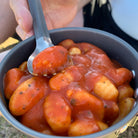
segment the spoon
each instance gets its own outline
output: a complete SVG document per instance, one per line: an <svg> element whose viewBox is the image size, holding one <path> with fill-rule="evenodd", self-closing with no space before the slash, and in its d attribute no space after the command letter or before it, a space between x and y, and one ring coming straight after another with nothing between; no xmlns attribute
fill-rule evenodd
<svg viewBox="0 0 138 138"><path fill-rule="evenodd" d="M38 75L33 73L33 68L32 64L34 59L40 52L49 47L54 46L54 43L53 45L47 28L44 16L42 9L41 3L40 0L28 0L28 2L31 14L32 14L33 20L33 26L36 42L36 47L34 51L30 56L27 62L28 71L32 74L34 75Z"/></svg>

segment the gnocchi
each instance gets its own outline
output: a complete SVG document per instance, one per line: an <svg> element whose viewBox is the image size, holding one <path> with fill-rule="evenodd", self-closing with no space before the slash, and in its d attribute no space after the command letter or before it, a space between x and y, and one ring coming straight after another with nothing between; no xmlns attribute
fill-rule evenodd
<svg viewBox="0 0 138 138"><path fill-rule="evenodd" d="M95 120L77 120L73 122L70 126L68 133L69 136L81 136L91 134L97 132L101 130L99 126L98 125Z"/></svg>
<svg viewBox="0 0 138 138"><path fill-rule="evenodd" d="M44 115L48 123L52 129L55 133L63 133L67 132L68 129L71 122L71 110L69 106L61 95L57 93L52 93L48 95L45 100L44 105Z"/></svg>
<svg viewBox="0 0 138 138"><path fill-rule="evenodd" d="M95 93L100 97L106 100L111 100L116 101L118 96L118 91L116 87L114 85L107 77L103 76L101 76L101 78L95 83L94 88L94 93Z"/></svg>
<svg viewBox="0 0 138 138"><path fill-rule="evenodd" d="M22 115L32 108L35 104L45 96L47 92L47 85L46 80L45 78L37 77L33 77L29 79L20 84L19 86L14 92L10 99L9 104L9 108L12 114L16 116Z"/></svg>

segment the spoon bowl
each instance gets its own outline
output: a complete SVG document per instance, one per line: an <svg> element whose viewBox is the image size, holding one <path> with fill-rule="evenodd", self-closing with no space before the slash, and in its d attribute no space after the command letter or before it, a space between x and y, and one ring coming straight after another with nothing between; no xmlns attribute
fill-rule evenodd
<svg viewBox="0 0 138 138"><path fill-rule="evenodd" d="M36 56L37 55L42 51L47 48L53 46L53 44L52 43L48 43L47 40L46 42L44 37L42 37L38 39L36 43L36 48L35 49L28 59L27 64L28 70L32 75L37 76L37 74L33 72L33 61Z"/></svg>

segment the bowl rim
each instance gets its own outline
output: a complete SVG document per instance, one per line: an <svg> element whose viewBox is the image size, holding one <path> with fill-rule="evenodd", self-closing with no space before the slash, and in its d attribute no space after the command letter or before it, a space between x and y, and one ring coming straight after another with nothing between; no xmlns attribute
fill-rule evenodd
<svg viewBox="0 0 138 138"><path fill-rule="evenodd" d="M40 133L29 128L23 125L12 116L9 112L5 106L2 101L2 99L0 96L0 112L1 112L3 117L12 125L17 129L21 131L26 134L35 137L33 136L44 138L61 138L60 136L53 136ZM101 30L85 27L67 27L65 28L54 29L49 31L51 35L52 34L58 32L75 31L82 31L86 32L86 31L95 33L96 34L101 34L105 36L115 40L124 45L132 52L137 59L138 62L138 54L136 50L129 44L120 38L119 37L107 32ZM114 125L104 130L93 134L85 135L85 138L91 138L91 137L95 138L108 135L114 132L118 129L119 129L123 126L127 124L138 112L138 104L137 104L126 117L121 120L121 121ZM9 54L4 57L5 60L2 60L0 64L0 72L2 67L2 66L7 58L14 53L14 51L24 44L30 42L30 41L34 41L35 37L33 36L25 40L20 42L13 48L12 49L9 53ZM78 136L75 138L80 138L80 136ZM136 91L138 92L138 87ZM62 138L67 138L68 137L64 137ZM70 137L70 138L74 138L74 137Z"/></svg>

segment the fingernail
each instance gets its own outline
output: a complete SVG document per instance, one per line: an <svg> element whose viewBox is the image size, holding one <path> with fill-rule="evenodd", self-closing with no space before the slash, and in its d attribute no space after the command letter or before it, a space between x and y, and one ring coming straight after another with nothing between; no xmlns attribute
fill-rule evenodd
<svg viewBox="0 0 138 138"><path fill-rule="evenodd" d="M19 19L17 21L20 27L22 28L22 21L23 20Z"/></svg>
<svg viewBox="0 0 138 138"><path fill-rule="evenodd" d="M31 36L29 34L26 34L25 39L27 39Z"/></svg>
<svg viewBox="0 0 138 138"><path fill-rule="evenodd" d="M24 36L24 32L20 26L19 25L16 27L16 31L18 35L19 35L22 40L23 40Z"/></svg>
<svg viewBox="0 0 138 138"><path fill-rule="evenodd" d="M25 39L26 39L32 36L33 34L31 30L30 32L26 34Z"/></svg>

